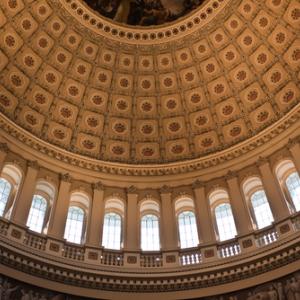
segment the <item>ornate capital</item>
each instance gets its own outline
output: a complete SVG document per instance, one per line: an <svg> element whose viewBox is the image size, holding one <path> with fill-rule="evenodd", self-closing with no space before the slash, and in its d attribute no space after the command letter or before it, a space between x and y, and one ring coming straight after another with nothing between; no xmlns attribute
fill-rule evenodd
<svg viewBox="0 0 300 300"><path fill-rule="evenodd" d="M130 194L136 194L138 191L137 187L136 187L132 185L132 187L131 185L128 189L127 187L127 193Z"/></svg>
<svg viewBox="0 0 300 300"><path fill-rule="evenodd" d="M28 162L27 160L27 167L28 167L38 170L39 169L39 165L37 161L33 161L29 160Z"/></svg>
<svg viewBox="0 0 300 300"><path fill-rule="evenodd" d="M256 163L256 164L258 167L264 164L269 162L268 158L260 156L259 157Z"/></svg>
<svg viewBox="0 0 300 300"><path fill-rule="evenodd" d="M291 148L299 143L299 138L290 138L288 141L287 147L290 149Z"/></svg>
<svg viewBox="0 0 300 300"><path fill-rule="evenodd" d="M202 181L198 179L192 183L192 187L193 189L197 189L200 188L205 187L204 181L203 183Z"/></svg>
<svg viewBox="0 0 300 300"><path fill-rule="evenodd" d="M101 181L99 181L95 183L92 183L92 188L95 190L104 190L104 187Z"/></svg>
<svg viewBox="0 0 300 300"><path fill-rule="evenodd" d="M225 179L228 180L232 179L233 178L237 177L237 172L229 170L225 176Z"/></svg>
<svg viewBox="0 0 300 300"><path fill-rule="evenodd" d="M6 153L10 152L9 151L9 149L7 143L2 143L1 141L0 146L0 151Z"/></svg>
<svg viewBox="0 0 300 300"><path fill-rule="evenodd" d="M72 179L72 178L69 173L64 173L66 174L60 174L60 180L65 182L69 182L70 183Z"/></svg>
<svg viewBox="0 0 300 300"><path fill-rule="evenodd" d="M161 187L159 191L160 191L161 194L165 194L170 193L172 192L172 188L171 190L170 186L165 185Z"/></svg>

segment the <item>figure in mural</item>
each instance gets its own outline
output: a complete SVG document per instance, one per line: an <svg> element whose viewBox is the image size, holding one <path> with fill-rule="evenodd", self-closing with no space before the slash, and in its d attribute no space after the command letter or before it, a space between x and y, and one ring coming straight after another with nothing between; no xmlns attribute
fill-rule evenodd
<svg viewBox="0 0 300 300"><path fill-rule="evenodd" d="M19 288L18 286L12 287L11 283L6 281L4 284L4 288L3 297L4 300L9 300L13 299L12 296L13 292L17 290Z"/></svg>
<svg viewBox="0 0 300 300"><path fill-rule="evenodd" d="M202 4L204 0L85 0L86 3L102 15L121 23L126 23L130 25L138 25L145 26L160 25L177 19L185 15Z"/></svg>

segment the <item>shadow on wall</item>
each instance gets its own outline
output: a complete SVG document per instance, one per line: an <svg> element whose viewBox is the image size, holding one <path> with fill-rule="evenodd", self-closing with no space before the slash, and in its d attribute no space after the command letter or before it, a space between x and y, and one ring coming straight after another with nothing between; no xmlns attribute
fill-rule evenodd
<svg viewBox="0 0 300 300"><path fill-rule="evenodd" d="M205 0L84 0L87 4L102 15L117 22L124 23L131 25L149 26L158 25L173 21L187 14L201 5Z"/></svg>
<svg viewBox="0 0 300 300"><path fill-rule="evenodd" d="M272 300L300 300L300 272L298 272L293 274L272 282L248 289L214 297L202 298L198 298L198 300ZM92 298L87 298L79 297L63 294L59 294L56 292L32 286L10 278L0 275L0 300L74 300L87 300Z"/></svg>

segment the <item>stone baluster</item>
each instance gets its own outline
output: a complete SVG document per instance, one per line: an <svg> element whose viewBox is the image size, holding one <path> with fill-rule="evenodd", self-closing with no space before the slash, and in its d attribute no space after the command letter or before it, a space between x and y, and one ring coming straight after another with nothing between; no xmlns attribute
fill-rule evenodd
<svg viewBox="0 0 300 300"><path fill-rule="evenodd" d="M292 155L295 166L300 177L300 145L298 140L295 139L291 140L293 139L289 140L288 146L289 150Z"/></svg>
<svg viewBox="0 0 300 300"><path fill-rule="evenodd" d="M197 180L193 185L193 187L195 198L195 209L198 229L199 241L206 244L212 243L216 241L216 237L214 229L211 211L210 205L208 200L206 196L205 187L201 182Z"/></svg>
<svg viewBox="0 0 300 300"><path fill-rule="evenodd" d="M271 208L274 218L276 222L281 220L288 216L289 216L290 212L286 201L279 185L278 181L275 177L271 169L270 164L268 160L261 157L258 161L258 167L260 171L263 185L265 189L265 192L267 196L269 204Z"/></svg>
<svg viewBox="0 0 300 300"><path fill-rule="evenodd" d="M71 178L69 174L65 174L61 176L59 189L56 201L54 203L52 211L50 217L48 231L48 235L55 238L62 239L64 238L65 227L68 211L70 200Z"/></svg>
<svg viewBox="0 0 300 300"><path fill-rule="evenodd" d="M27 169L25 177L17 197L14 204L11 216L11 220L15 223L22 226L26 226L28 216L30 209L36 186L36 181L39 170L38 162L34 161L27 161Z"/></svg>
<svg viewBox="0 0 300 300"><path fill-rule="evenodd" d="M226 177L227 184L228 184L230 200L232 210L235 222L238 235L243 235L247 234L253 230L253 226L247 205L242 195L239 184L238 179L235 173L231 172L230 171Z"/></svg>
<svg viewBox="0 0 300 300"><path fill-rule="evenodd" d="M0 174L4 166L5 162L5 160L9 151L9 149L6 143L0 143Z"/></svg>
<svg viewBox="0 0 300 300"><path fill-rule="evenodd" d="M140 222L138 210L138 192L136 188L137 187L132 186L128 188L127 192L127 196L126 219L126 225L125 240L124 245L126 250L133 251L138 251L140 250L139 239L139 222Z"/></svg>
<svg viewBox="0 0 300 300"><path fill-rule="evenodd" d="M103 185L99 182L95 184L93 184L93 197L92 204L89 215L89 220L87 226L87 232L86 245L94 247L98 247L102 245L103 224L104 218L104 190Z"/></svg>
<svg viewBox="0 0 300 300"><path fill-rule="evenodd" d="M170 187L165 186L160 190L161 202L162 212L161 223L162 229L161 231L162 235L161 240L162 250L174 250L178 248L178 235L177 224L174 206L172 203L172 193Z"/></svg>

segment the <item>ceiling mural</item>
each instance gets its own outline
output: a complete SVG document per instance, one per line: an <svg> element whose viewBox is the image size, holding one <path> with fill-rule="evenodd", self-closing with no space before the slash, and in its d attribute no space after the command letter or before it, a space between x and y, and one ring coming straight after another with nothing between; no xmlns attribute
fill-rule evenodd
<svg viewBox="0 0 300 300"><path fill-rule="evenodd" d="M148 26L159 25L176 20L192 11L202 4L205 0L84 0L87 4L102 15L117 22L133 25Z"/></svg>

